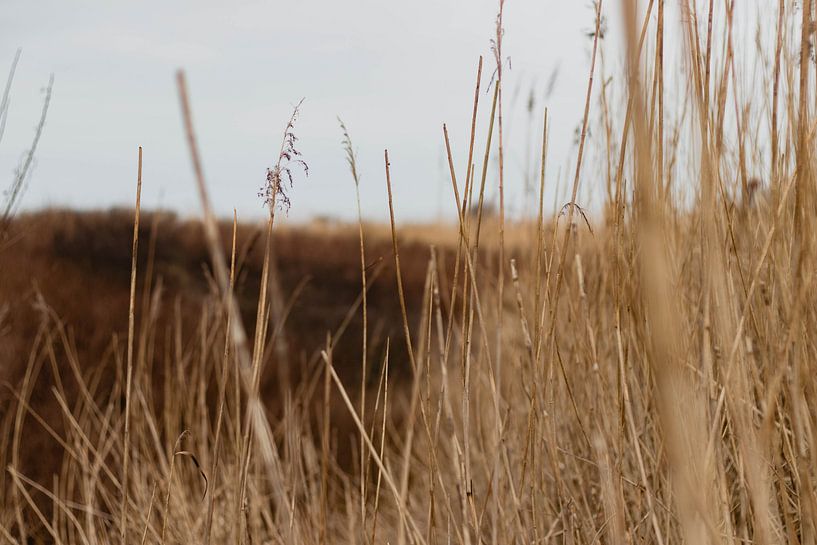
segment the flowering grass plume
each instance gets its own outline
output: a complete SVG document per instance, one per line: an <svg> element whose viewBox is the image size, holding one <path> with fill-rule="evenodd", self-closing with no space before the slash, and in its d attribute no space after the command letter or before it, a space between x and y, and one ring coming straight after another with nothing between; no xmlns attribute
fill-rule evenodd
<svg viewBox="0 0 817 545"><path fill-rule="evenodd" d="M308 164L301 158L303 154L295 147L298 139L294 132L294 128L304 99L301 99L295 107L286 127L278 158L274 167L267 169L266 180L260 189L258 194L270 210L270 214L274 214L275 207L279 206L286 211L290 209L291 202L287 193L293 186L294 181L292 171L293 165L302 169L306 177L309 173Z"/></svg>
<svg viewBox="0 0 817 545"><path fill-rule="evenodd" d="M357 167L357 159L347 127L342 120L338 116L338 121L343 134L342 144L351 173L356 186L359 188L359 183L360 179Z"/></svg>

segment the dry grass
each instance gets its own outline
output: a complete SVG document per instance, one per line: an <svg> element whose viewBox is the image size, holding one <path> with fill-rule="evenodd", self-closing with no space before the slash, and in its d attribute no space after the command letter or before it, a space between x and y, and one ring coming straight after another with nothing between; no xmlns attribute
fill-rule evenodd
<svg viewBox="0 0 817 545"><path fill-rule="evenodd" d="M740 2L682 4L682 81L664 67L664 0L654 0L640 22L633 4L624 1L627 87L618 87L623 107L615 114L614 96L594 60L601 43L602 5L598 3L579 154L570 194L574 202L587 178L581 158L596 98L605 129L598 149L608 200L591 234L577 205L547 223L544 218L512 226L502 211L491 219L482 214L486 182L501 184L508 173L490 174L489 150L502 157L502 68L497 71L492 103L486 107L481 60L473 111L488 120L484 143L472 123L468 156L454 156L443 128L458 219L451 230L402 229L391 208L390 226L316 226L301 232L273 231L277 187L272 186L269 222L252 236L248 227L218 226L210 213L183 76L179 86L205 217L206 238L199 224L169 225L155 231L135 230L148 259L130 261L127 221L110 252L119 269L119 293L127 293L127 272L138 269L139 295L109 300L105 308L124 326L129 302L136 311L132 384L129 394L123 341L78 352L68 328L45 305L13 353L19 371L0 434L0 540L16 543L47 541L66 543L461 543L816 543L817 420L815 362L815 206L813 30L813 2L780 5L762 85L743 89L732 25ZM161 256L160 232L188 239L186 260L211 263L196 301L172 304L151 275ZM307 253L316 255L301 268L314 273L323 266L311 322L294 320L300 306L287 304L285 295L304 291L286 277ZM32 481L24 470L38 449L25 430L46 428L61 460L50 473ZM315 325L351 293L341 306L358 327ZM105 270L97 267L72 281L95 281L104 292ZM102 231L90 229L88 244L73 245L76 255L93 251ZM354 150L344 126L352 177L357 185ZM37 223L25 216L16 221L16 233ZM78 317L96 306L73 300ZM2 256L5 264L20 256L11 244ZM494 47L502 64L500 17ZM295 360L295 342L314 355ZM391 172L386 152L384 178L391 196ZM344 274L353 290L332 289ZM130 435L126 440L124 409L130 404ZM758 190L752 176L762 176L768 189ZM40 267L65 265L46 256ZM541 162L547 155L546 113ZM254 262L250 283L240 271ZM542 165L539 201L547 183Z"/></svg>

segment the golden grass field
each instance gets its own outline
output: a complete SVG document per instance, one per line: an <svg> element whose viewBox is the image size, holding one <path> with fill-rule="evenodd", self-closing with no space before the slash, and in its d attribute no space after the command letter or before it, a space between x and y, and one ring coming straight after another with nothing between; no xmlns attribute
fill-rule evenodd
<svg viewBox="0 0 817 545"><path fill-rule="evenodd" d="M277 227L290 169L297 171L293 120L287 123L278 164L267 172L269 219L259 226L215 220L211 212L183 73L178 74L180 101L203 213L202 221L136 210L84 213L57 210L20 215L9 225L0 249L0 467L0 543L202 543L583 544L814 544L817 539L817 296L817 202L815 20L813 1L770 3L772 47L748 84L732 39L736 1L724 1L725 20L713 22L713 2L683 4L684 67L664 67L664 0L651 1L639 22L632 2L624 1L626 63L613 80L598 65L602 5L598 1L577 157L567 205L549 213L543 206L549 121L545 110L535 218L510 222L504 209L502 61L496 72L480 59L473 104L474 119L487 120L488 135L471 130L468 150L454 155L443 132L458 215L449 225L405 226L394 215L387 151L382 182L388 187L390 223ZM586 183L602 184L606 200L596 213L572 205ZM497 214L482 213L487 184L498 184ZM350 168L350 191L359 190L352 141L343 127ZM501 60L501 8L494 47Z"/></svg>

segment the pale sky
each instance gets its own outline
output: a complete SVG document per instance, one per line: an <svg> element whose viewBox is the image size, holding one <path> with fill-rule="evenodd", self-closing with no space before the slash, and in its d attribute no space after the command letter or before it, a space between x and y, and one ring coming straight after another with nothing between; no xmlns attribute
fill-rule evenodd
<svg viewBox="0 0 817 545"><path fill-rule="evenodd" d="M218 213L227 217L235 206L241 218L252 219L265 213L257 192L276 157L284 127L294 104L305 98L296 130L310 176L297 175L289 219L300 221L319 215L352 219L355 214L354 188L345 162L337 116L346 121L359 155L364 216L374 219L387 218L383 149L389 148L398 219L417 221L453 215L452 193L444 158L442 123L448 123L460 178L464 173L475 73L479 55L485 55L484 90L494 67L489 41L493 36L498 0L414 0L410 1L350 0L132 2L6 0L0 14L0 68L3 80L18 46L22 55L12 89L8 122L0 150L0 186L6 187L34 132L49 74L56 77L51 107L23 208L133 206L138 144L144 147L143 208L169 208L187 216L200 213L182 127L174 76L178 67L186 70L207 180ZM541 138L541 110L548 104L552 125L547 200L553 203L556 178L575 168L574 132L581 119L590 58L593 7L585 0L506 0L504 54L512 59L504 78L508 199L511 214L520 213L529 152ZM609 64L619 61L620 37L615 35L618 1L605 6L614 24L605 41ZM483 91L476 157L482 156L491 96ZM535 124L531 125L525 106L533 91ZM548 80L556 69L559 73L552 94L545 99ZM592 179L584 192L593 201Z"/></svg>

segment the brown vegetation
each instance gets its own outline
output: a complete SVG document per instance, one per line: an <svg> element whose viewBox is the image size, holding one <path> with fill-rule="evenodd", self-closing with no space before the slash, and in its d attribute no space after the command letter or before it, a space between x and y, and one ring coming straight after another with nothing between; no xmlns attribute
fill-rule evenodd
<svg viewBox="0 0 817 545"><path fill-rule="evenodd" d="M233 247L230 227L213 221L183 75L178 80L184 120L205 220L202 224L150 217L140 223L140 295L127 298L131 216L55 213L19 219L18 234L2 255L3 296L19 302L2 319L22 334L8 342L18 393L7 399L0 455L0 538L15 544L50 540L63 543L413 543L488 543L813 544L817 538L817 383L816 362L817 178L812 66L814 2L778 3L773 51L765 55L763 91L738 86L747 75L733 40L734 14L746 3L682 2L681 80L664 68L664 0L656 0L638 20L637 2L623 1L627 73L617 114L608 107L612 92L595 63L603 33L601 0L596 5L591 60L570 200L548 225L543 208L548 127L544 118L537 220L513 233L505 219L502 188L502 7L494 43L497 65L491 108L485 108L480 59L467 155L454 156L443 132L458 215L454 241L436 252L406 241L394 217L388 151L384 155L392 240L363 227L339 233L275 230L276 197L286 165L268 171L270 216L265 230L242 229ZM575 201L586 178L583 158L595 96L601 102L602 162L607 200L593 233L584 228L586 211ZM43 444L27 446L27 430L60 428L31 436L59 443L59 469L38 483L24 475ZM499 157L499 214L490 220L480 211L493 149ZM136 357L126 359L122 338L129 304L140 321L132 337ZM769 189L762 203L752 203L752 168L763 170ZM475 150L477 117L489 110L484 157ZM342 338L325 336L348 316L361 325ZM43 300L59 310L55 317L43 308L31 284L43 274ZM54 412L40 421L27 400ZM370 296L356 303L359 286L371 284ZM353 179L357 179L351 144L345 133ZM52 389L39 389L50 368ZM680 95L669 102L671 81ZM316 280L299 289L305 274ZM111 330L120 336L109 351ZM346 464L337 463L346 442Z"/></svg>
<svg viewBox="0 0 817 545"><path fill-rule="evenodd" d="M0 300L3 304L0 325L0 378L5 386L0 394L0 418L14 406L12 391L19 388L39 333L46 330L54 345L54 366L68 370L67 357L73 357L84 376L101 367L109 390L122 362L113 357L126 343L129 275L133 211L78 212L55 210L20 216L10 227L11 237L0 255ZM337 338L334 349L341 375L356 385L359 373L361 320L356 303L360 295L357 230L339 225L332 230L307 227L277 230L273 246L276 256L276 280L279 290L272 303L279 309L283 332L279 341L286 352L269 352L262 394L271 411L281 411L282 392L291 385L280 380L299 380L286 374L314 369L328 333L335 333L342 325L344 334ZM150 355L144 356L154 370L155 385L160 385L168 368L173 368L176 352L165 348L179 334L186 344L202 324L202 312L212 311L213 289L208 256L200 222L180 219L168 213L142 214L137 289L137 331L154 331ZM395 289L391 244L382 228L373 228L368 249L375 278L370 282L368 304L372 330L369 348L374 359L382 358L387 337L398 338L402 331L398 301L392 295ZM238 259L235 291L247 327L253 331L263 255L262 229L241 223L237 232ZM404 245L404 276L412 323L417 323L428 255L428 246L417 241ZM42 458L25 460L22 471L38 480L47 479L59 464L58 446L34 420L26 419L24 450L50 453L54 463L44 463ZM60 421L60 409L51 389L54 385L50 364L45 365L32 390L31 408L53 424ZM399 342L391 348L392 369L398 376L407 373L405 350ZM74 379L62 376L68 406L77 403ZM230 241L231 224L221 224L223 240ZM110 395L100 386L100 397ZM154 324L143 324L149 315Z"/></svg>

